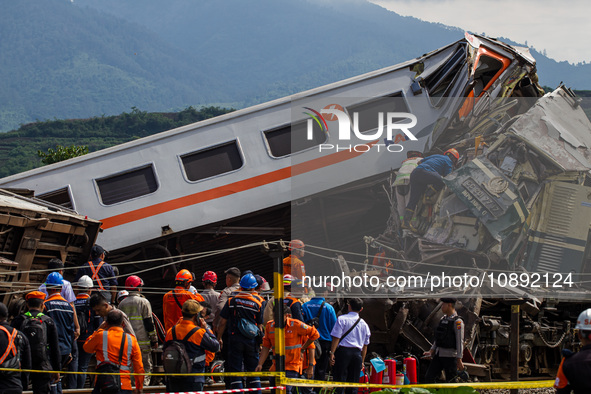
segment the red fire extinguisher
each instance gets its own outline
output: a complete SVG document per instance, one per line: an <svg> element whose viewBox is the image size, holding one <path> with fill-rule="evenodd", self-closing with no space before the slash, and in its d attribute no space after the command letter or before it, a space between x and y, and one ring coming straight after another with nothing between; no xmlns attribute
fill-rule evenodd
<svg viewBox="0 0 591 394"><path fill-rule="evenodd" d="M389 384L394 385L396 380L396 360L392 359L388 359L384 360L386 367L386 368L383 375L382 383L385 384Z"/></svg>
<svg viewBox="0 0 591 394"><path fill-rule="evenodd" d="M403 364L406 370L406 375L411 385L412 384L416 384L417 382L417 358L409 354L403 359Z"/></svg>
<svg viewBox="0 0 591 394"><path fill-rule="evenodd" d="M371 369L371 372L369 378L369 382L373 384L382 384L384 370L378 373L372 363ZM371 388L369 391L370 393L382 390L379 388Z"/></svg>
<svg viewBox="0 0 591 394"><path fill-rule="evenodd" d="M370 382L367 374L365 371L365 367L363 367L359 380L360 386L357 391L357 394L369 394L369 389L364 385Z"/></svg>

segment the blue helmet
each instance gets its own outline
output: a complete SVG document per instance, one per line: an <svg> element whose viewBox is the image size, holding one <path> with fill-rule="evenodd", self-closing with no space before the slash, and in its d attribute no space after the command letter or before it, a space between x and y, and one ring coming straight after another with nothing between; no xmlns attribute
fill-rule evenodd
<svg viewBox="0 0 591 394"><path fill-rule="evenodd" d="M53 272L48 275L48 276L46 280L46 286L62 286L63 282L63 278L61 274L57 272Z"/></svg>
<svg viewBox="0 0 591 394"><path fill-rule="evenodd" d="M253 289L257 287L258 283L256 279L253 274L246 274L241 278L240 283L240 287L247 290Z"/></svg>

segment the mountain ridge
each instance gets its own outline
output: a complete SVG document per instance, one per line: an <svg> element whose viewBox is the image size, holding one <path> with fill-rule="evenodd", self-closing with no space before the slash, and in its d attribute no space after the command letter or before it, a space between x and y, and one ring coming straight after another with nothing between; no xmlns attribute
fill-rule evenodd
<svg viewBox="0 0 591 394"><path fill-rule="evenodd" d="M190 106L217 105L240 108L296 93L402 62L461 39L464 33L461 29L402 16L366 1L322 1L259 0L248 2L237 0L169 0L164 8L159 0L75 0L21 0L7 3L0 31L0 80L0 131L6 131L36 120L78 118L118 114L135 107L145 111L177 111ZM577 89L591 89L591 65L572 65L551 60L532 50L537 60L541 85L557 86L560 81Z"/></svg>

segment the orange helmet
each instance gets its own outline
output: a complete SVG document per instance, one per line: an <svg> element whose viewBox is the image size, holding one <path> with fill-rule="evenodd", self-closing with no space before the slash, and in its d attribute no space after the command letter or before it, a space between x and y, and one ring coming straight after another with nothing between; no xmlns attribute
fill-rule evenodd
<svg viewBox="0 0 591 394"><path fill-rule="evenodd" d="M459 152L456 149L452 148L443 153L446 155L449 154L454 157L456 161L459 160L460 154L459 156Z"/></svg>
<svg viewBox="0 0 591 394"><path fill-rule="evenodd" d="M182 269L182 270L178 272L175 278L176 281L181 281L185 282L187 281L192 282L193 280L193 275L186 269Z"/></svg>
<svg viewBox="0 0 591 394"><path fill-rule="evenodd" d="M305 247L304 243L300 240L294 239L296 240L292 240L289 244L289 250L299 249L303 249Z"/></svg>

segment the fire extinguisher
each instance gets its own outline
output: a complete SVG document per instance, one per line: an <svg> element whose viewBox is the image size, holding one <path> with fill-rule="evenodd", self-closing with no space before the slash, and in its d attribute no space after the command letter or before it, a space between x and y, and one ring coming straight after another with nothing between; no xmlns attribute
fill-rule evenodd
<svg viewBox="0 0 591 394"><path fill-rule="evenodd" d="M369 382L373 384L382 384L384 370L378 373L372 363L369 379ZM370 393L382 390L379 388L371 388L369 391Z"/></svg>
<svg viewBox="0 0 591 394"><path fill-rule="evenodd" d="M357 391L357 394L369 394L369 390L367 386L364 385L368 383L369 383L369 378L366 372L365 373L365 368L363 365L361 372L359 381L360 385L360 386Z"/></svg>
<svg viewBox="0 0 591 394"><path fill-rule="evenodd" d="M406 356L403 361L403 364L406 371L406 375L408 379L410 384L416 384L417 382L417 358L414 356L410 354L406 354Z"/></svg>
<svg viewBox="0 0 591 394"><path fill-rule="evenodd" d="M394 385L396 381L396 360L392 359L388 359L384 360L386 366L386 370L384 372L382 382L384 384L389 384Z"/></svg>

